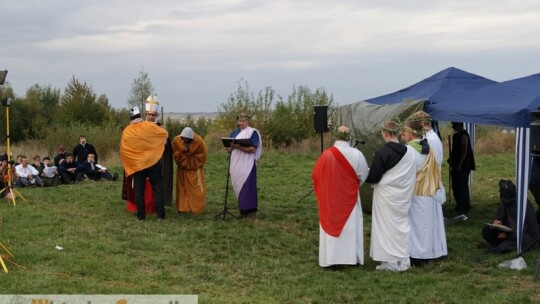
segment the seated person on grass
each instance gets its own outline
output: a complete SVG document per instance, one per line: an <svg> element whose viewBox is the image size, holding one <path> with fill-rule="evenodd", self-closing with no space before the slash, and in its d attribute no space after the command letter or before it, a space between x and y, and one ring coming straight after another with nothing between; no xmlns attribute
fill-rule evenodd
<svg viewBox="0 0 540 304"><path fill-rule="evenodd" d="M39 155L35 155L33 158L33 161L32 166L40 173L38 174L41 178L42 171L43 173L44 165L41 161L41 159Z"/></svg>
<svg viewBox="0 0 540 304"><path fill-rule="evenodd" d="M51 164L51 159L47 156L43 158L43 169L41 175L40 175L43 181L43 183L45 187L52 186L56 186L60 184L60 178L58 170L57 172L57 167Z"/></svg>
<svg viewBox="0 0 540 304"><path fill-rule="evenodd" d="M516 250L517 238L517 200L516 187L510 180L499 180L500 204L491 225L487 225L482 229L482 234L487 243L483 244L487 252L494 253L503 253ZM526 211L522 237L522 249L526 249L538 240L540 236L540 230L536 220L534 209L529 201L527 201Z"/></svg>
<svg viewBox="0 0 540 304"><path fill-rule="evenodd" d="M33 185L43 186L43 183L39 175L39 172L33 166L28 163L28 159L26 156L22 155L21 159L21 163L15 167L16 172L17 176L16 186L23 187Z"/></svg>
<svg viewBox="0 0 540 304"><path fill-rule="evenodd" d="M88 153L87 158L82 164L83 170L87 177L92 180L97 181L102 180L113 181L117 179L117 175L116 172L114 176L109 173L106 168L95 162L95 154L91 153Z"/></svg>
<svg viewBox="0 0 540 304"><path fill-rule="evenodd" d="M71 153L65 153L65 160L58 166L58 170L60 174L61 178L61 182L67 184L76 183L74 182L82 181L84 176L82 165L76 161Z"/></svg>

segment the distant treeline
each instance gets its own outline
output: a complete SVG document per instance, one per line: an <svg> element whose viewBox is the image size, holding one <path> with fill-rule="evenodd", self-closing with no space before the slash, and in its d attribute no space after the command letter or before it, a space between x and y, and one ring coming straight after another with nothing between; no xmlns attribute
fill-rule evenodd
<svg viewBox="0 0 540 304"><path fill-rule="evenodd" d="M9 114L9 137L12 144L28 141L39 144L53 156L59 144L71 145L82 134L86 135L90 142L99 148L101 155L108 155L118 150L118 144L122 130L129 122L129 112L125 109L119 110L111 107L105 94L97 95L86 82L82 82L73 76L62 94L60 89L35 84L27 90L24 97L16 96L8 83L0 87L0 98L12 98L12 106L4 106L0 114L0 133L7 135L7 114ZM285 98L276 94L274 89L267 87L256 94L250 91L247 81L240 80L237 89L218 108L218 115L214 120L201 117L195 119L190 116L181 121L168 118L164 124L171 137L178 135L184 127L189 126L206 140L209 148L214 150L221 148L219 138L228 135L235 127L238 113L248 113L252 116L251 125L259 129L263 137L263 142L266 147L281 148L287 147L317 136L313 129L313 106L318 105L329 105L329 124L335 121L335 107L332 96L327 94L324 89L318 89L313 92L306 86L294 87L290 95Z"/></svg>

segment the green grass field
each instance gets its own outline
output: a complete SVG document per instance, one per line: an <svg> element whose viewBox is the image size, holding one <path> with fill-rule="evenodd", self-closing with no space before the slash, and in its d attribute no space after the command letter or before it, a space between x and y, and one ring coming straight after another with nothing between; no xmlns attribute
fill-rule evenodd
<svg viewBox="0 0 540 304"><path fill-rule="evenodd" d="M498 205L497 181L501 178L514 178L514 154L478 155L473 187L473 208L469 220L447 225L449 255L445 260L401 273L375 271L376 263L368 257L371 217L364 212L365 265L361 267L348 267L334 271L321 270L318 265L318 217L315 196L311 194L301 201L296 202L311 190L311 170L318 154L265 153L259 163L258 179L260 211L256 220L212 219L223 209L227 164L224 152L210 154L206 170L208 185L207 210L202 216L180 215L173 209L167 208L167 221L157 222L155 215L140 223L127 211L120 196L121 182L91 182L47 188L27 188L18 190L29 202L28 206L18 197L16 207L8 200L0 201L0 242L9 247L20 267L8 263L9 273L0 272L0 294L198 294L200 303L538 303L540 282L533 282L532 277L540 250L532 251L523 255L529 267L522 271L499 269L497 264L515 257L515 253L500 255L486 254L475 247L481 239L481 222L490 221ZM228 202L232 212L237 214L235 197L230 187ZM445 211L453 210L454 205L446 203ZM58 244L63 250L54 249Z"/></svg>

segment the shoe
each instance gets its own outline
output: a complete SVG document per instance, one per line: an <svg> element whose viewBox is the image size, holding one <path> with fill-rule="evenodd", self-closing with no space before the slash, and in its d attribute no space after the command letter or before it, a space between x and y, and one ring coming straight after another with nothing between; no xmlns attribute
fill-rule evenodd
<svg viewBox="0 0 540 304"><path fill-rule="evenodd" d="M164 218L157 218L158 221L163 221L166 219Z"/></svg>
<svg viewBox="0 0 540 304"><path fill-rule="evenodd" d="M137 219L138 222L143 222L146 220L144 219Z"/></svg>
<svg viewBox="0 0 540 304"><path fill-rule="evenodd" d="M464 214L461 214L459 215L455 217L454 216L454 220L459 221L465 221L469 218Z"/></svg>
<svg viewBox="0 0 540 304"><path fill-rule="evenodd" d="M115 172L113 175L112 181L116 181L118 178L118 173Z"/></svg>
<svg viewBox="0 0 540 304"><path fill-rule="evenodd" d="M398 264L398 262L383 262L379 265L377 265L375 269L378 270L389 270L395 272L396 272L400 271L400 267Z"/></svg>
<svg viewBox="0 0 540 304"><path fill-rule="evenodd" d="M404 271L408 270L411 266L411 262L410 258L406 258L398 262L399 270L397 271Z"/></svg>

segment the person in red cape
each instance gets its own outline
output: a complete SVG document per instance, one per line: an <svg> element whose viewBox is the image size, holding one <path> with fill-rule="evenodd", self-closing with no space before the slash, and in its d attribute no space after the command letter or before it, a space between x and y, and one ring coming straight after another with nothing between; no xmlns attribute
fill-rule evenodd
<svg viewBox="0 0 540 304"><path fill-rule="evenodd" d="M364 261L363 230L363 219L359 189L368 175L369 169L364 155L358 150L350 146L350 129L345 126L339 126L334 134L336 140L334 146L324 151L316 163L312 173L312 178L314 182L314 188L318 203L320 224L319 242L319 266L324 267L330 267L336 265L363 265Z"/></svg>

